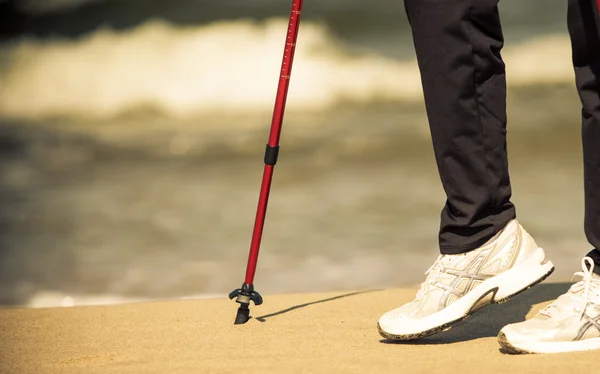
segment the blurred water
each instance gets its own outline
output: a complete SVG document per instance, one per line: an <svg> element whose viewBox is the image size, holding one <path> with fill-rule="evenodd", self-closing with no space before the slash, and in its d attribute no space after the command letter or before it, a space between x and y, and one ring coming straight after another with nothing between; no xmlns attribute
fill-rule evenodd
<svg viewBox="0 0 600 374"><path fill-rule="evenodd" d="M37 306L105 303L158 298L223 295L242 283L260 184L263 154L273 103L289 4L272 1L235 2L171 1L140 7L135 1L97 1L67 9L63 2L29 2L29 11L39 10L23 32L0 46L0 304ZM302 23L281 144L280 162L276 168L256 282L263 293L411 286L418 284L437 253L436 244L439 212L445 202L433 159L416 67L401 3L378 0L305 3L306 22ZM563 25L563 3L542 1L520 2L504 0L502 4L509 42L505 53L509 75L509 150L514 194L520 219L559 266L553 280L568 280L588 247L582 233L583 208L578 101L571 79L570 52ZM243 20L239 17L265 18L264 22Z"/></svg>

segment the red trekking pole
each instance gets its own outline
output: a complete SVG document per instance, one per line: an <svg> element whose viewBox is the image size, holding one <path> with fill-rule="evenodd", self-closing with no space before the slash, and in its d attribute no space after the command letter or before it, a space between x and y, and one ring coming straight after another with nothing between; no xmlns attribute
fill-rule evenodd
<svg viewBox="0 0 600 374"><path fill-rule="evenodd" d="M293 0L283 58L281 71L268 143L266 147L264 159L265 166L251 244L246 272L245 281L240 289L236 289L229 294L230 299L237 297L236 302L240 304L234 324L245 324L249 319L249 305L251 301L256 305L262 304L263 300L259 293L255 291L253 284L261 241L272 178L274 167L277 161L279 149L279 142L293 61L301 14L303 0Z"/></svg>

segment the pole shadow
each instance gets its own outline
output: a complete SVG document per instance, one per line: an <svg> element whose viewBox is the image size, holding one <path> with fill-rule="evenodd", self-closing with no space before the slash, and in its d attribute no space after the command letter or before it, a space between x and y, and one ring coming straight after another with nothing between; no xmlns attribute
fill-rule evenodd
<svg viewBox="0 0 600 374"><path fill-rule="evenodd" d="M373 290L359 291L340 295L324 299L302 304L296 305L280 311L261 316L253 318L260 322L266 322L266 319L273 317L293 311L302 308L312 305L323 303L357 295L362 294L370 293L371 292L380 291L380 289L375 289Z"/></svg>
<svg viewBox="0 0 600 374"><path fill-rule="evenodd" d="M508 324L524 321L532 306L536 304L542 303L553 300L567 291L571 285L570 283L551 283L539 285L514 297L508 301L502 304L495 304L484 307L473 315L458 323L449 330L427 337L421 339L408 341L398 341L386 339L379 340L385 344L410 345L438 345L449 344L489 337L495 337L504 326Z"/></svg>

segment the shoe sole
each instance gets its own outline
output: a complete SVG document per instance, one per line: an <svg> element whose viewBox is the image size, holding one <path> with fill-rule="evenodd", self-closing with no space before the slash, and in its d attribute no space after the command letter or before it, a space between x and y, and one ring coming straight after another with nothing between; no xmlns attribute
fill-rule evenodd
<svg viewBox="0 0 600 374"><path fill-rule="evenodd" d="M530 351L518 348L514 346L509 342L504 333L500 332L498 336L498 343L500 344L502 353L511 354L526 354L535 353Z"/></svg>
<svg viewBox="0 0 600 374"><path fill-rule="evenodd" d="M596 350L600 349L600 338L594 338L577 341L557 342L535 342L529 343L530 347L529 348L516 346L511 343L503 332L500 332L498 336L498 341L501 347L500 349L502 353L509 354L548 354Z"/></svg>
<svg viewBox="0 0 600 374"><path fill-rule="evenodd" d="M386 339L398 341L406 341L419 339L439 333L450 329L455 325L465 320L472 315L486 306L493 304L501 304L522 293L528 290L534 286L542 282L552 274L555 269L551 262L549 261L539 265L543 266L548 263L552 265L547 272L541 277L523 288L502 298L496 300L495 297L499 290L499 286L491 289L486 292L478 299L472 305L465 315L459 318L427 330L412 334L406 334L398 335L387 332L382 329L379 323L377 323L379 334ZM480 301L486 298L491 293L493 293L490 301L486 304L480 305Z"/></svg>

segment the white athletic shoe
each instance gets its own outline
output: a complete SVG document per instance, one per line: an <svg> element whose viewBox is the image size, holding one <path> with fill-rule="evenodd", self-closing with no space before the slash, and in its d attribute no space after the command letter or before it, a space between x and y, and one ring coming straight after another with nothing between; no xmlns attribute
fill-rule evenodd
<svg viewBox="0 0 600 374"><path fill-rule="evenodd" d="M600 276L593 273L594 263L591 258L587 257L582 260L583 271L575 273L576 276L582 276L582 280L572 285L568 292L562 295L532 318L526 321L505 326L500 332L498 338L500 344L506 353L554 353L580 351L600 349Z"/></svg>
<svg viewBox="0 0 600 374"><path fill-rule="evenodd" d="M412 340L446 330L482 307L494 303L499 303L507 300L512 296L542 281L554 271L553 263L547 259L544 252L516 220L512 220L504 229L479 248L464 254L439 256L431 268L426 272L427 278L420 288L414 300L398 308L384 314L378 321L379 332L385 338L395 340Z"/></svg>

